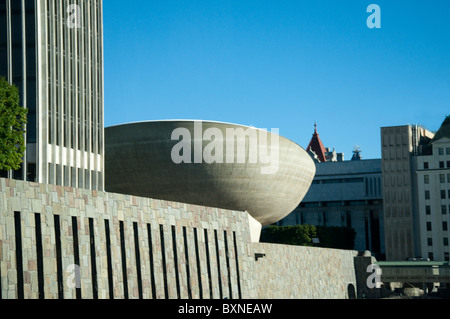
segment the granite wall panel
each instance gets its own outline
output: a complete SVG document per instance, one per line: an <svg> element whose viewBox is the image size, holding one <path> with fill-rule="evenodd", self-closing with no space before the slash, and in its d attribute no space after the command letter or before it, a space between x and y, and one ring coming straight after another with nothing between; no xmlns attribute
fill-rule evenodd
<svg viewBox="0 0 450 319"><path fill-rule="evenodd" d="M356 285L353 261L356 252L341 250L268 244L251 242L248 213L133 196L11 180L0 178L0 299L24 299L127 298L161 299L166 298L200 299L270 298L347 298L348 285ZM264 254L263 258L255 258L255 254Z"/></svg>

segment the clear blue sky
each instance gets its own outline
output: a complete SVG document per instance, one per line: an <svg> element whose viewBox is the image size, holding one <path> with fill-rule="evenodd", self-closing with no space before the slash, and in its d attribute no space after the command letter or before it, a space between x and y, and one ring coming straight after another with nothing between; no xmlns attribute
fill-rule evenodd
<svg viewBox="0 0 450 319"><path fill-rule="evenodd" d="M437 130L446 115L450 114L450 0L419 1L389 0L302 1L298 0L182 0L104 0L105 126L144 120L175 119L198 119L230 122L264 128L279 128L280 134L306 148L312 135L316 120L320 136L326 147L335 147L338 152L344 152L347 160L351 158L353 146L360 145L364 159L380 158L380 127L418 123L431 130ZM366 7L373 2L381 7L381 29L368 29Z"/></svg>

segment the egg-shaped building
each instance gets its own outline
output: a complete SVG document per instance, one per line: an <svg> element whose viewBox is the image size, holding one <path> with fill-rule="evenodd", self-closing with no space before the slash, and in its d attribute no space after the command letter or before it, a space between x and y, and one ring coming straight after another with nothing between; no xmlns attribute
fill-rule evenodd
<svg viewBox="0 0 450 319"><path fill-rule="evenodd" d="M167 120L131 123L105 128L105 187L106 191L233 210L246 211L263 225L271 224L283 218L296 208L308 190L315 174L315 166L311 158L302 147L274 132L241 125L220 122L183 120Z"/></svg>

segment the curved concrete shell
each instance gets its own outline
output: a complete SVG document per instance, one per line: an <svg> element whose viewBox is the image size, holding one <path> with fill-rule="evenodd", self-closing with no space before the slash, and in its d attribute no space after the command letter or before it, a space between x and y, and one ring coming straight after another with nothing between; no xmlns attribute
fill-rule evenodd
<svg viewBox="0 0 450 319"><path fill-rule="evenodd" d="M293 211L303 198L310 186L315 173L315 165L305 150L295 143L272 132L251 127L227 123L206 121L175 120L171 121L153 121L133 123L109 127L105 129L105 187L106 191L234 210L246 211L263 225L271 224L281 219Z"/></svg>

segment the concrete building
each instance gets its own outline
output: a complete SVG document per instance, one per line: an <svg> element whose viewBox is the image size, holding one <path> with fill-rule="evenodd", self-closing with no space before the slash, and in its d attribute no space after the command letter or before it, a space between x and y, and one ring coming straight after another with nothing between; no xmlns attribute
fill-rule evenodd
<svg viewBox="0 0 450 319"><path fill-rule="evenodd" d="M450 117L447 117L444 122L431 140L423 141L419 154L413 157L413 168L415 171L414 180L417 187L417 196L415 196L417 202L418 220L416 233L420 235L417 242L419 255L432 260L449 261L449 231L448 227L450 220L449 216L450 214Z"/></svg>
<svg viewBox="0 0 450 319"><path fill-rule="evenodd" d="M450 207L450 189L448 186L450 182L450 166L441 169L438 165L440 161L437 153L438 149L447 149L450 156L450 144L448 140L440 143L436 142L433 146L433 155L418 156L413 159L417 167L416 176L417 180L418 220L418 233L419 256L433 260L449 260L449 234L448 230ZM424 168L427 162L429 168Z"/></svg>
<svg viewBox="0 0 450 319"><path fill-rule="evenodd" d="M21 105L28 109L28 121L26 139L26 151L21 169L13 172L2 172L1 176L17 179L97 190L103 190L104 185L103 166L104 157L103 132L103 47L102 0L0 0L0 75L19 88Z"/></svg>
<svg viewBox="0 0 450 319"><path fill-rule="evenodd" d="M385 217L386 255L388 260L403 260L417 257L435 260L449 260L448 233L450 194L450 149L449 118L447 117L440 128L435 134L417 125L410 125L381 128L384 205Z"/></svg>
<svg viewBox="0 0 450 319"><path fill-rule="evenodd" d="M336 226L353 228L356 232L354 249L360 251L369 250L379 259L384 257L384 227L381 164L380 158L379 159L365 160L334 162L316 163L316 175L309 190L298 207L284 219L276 224L281 225L290 225L307 224L319 226Z"/></svg>
<svg viewBox="0 0 450 319"><path fill-rule="evenodd" d="M315 173L315 165L305 150L295 143L273 132L235 124L211 121L168 120L164 121L149 121L112 126L105 129L106 191L221 208L246 211L263 225L274 223L287 215L295 209L308 191Z"/></svg>

